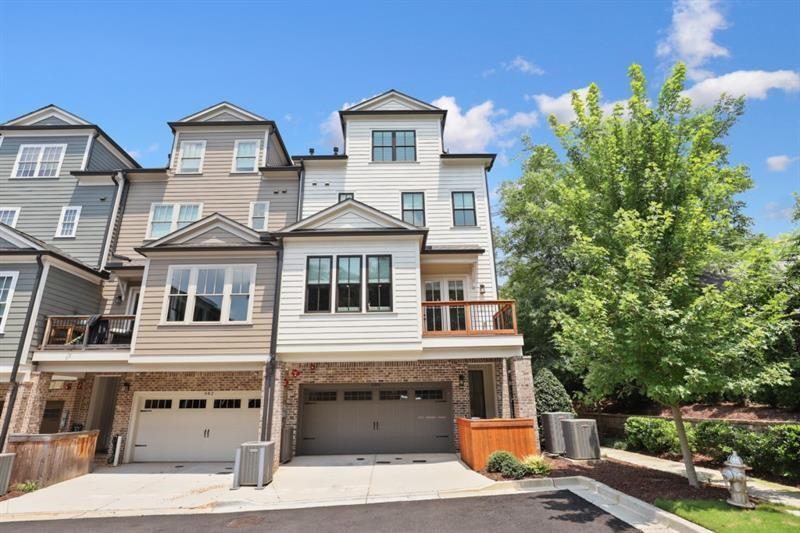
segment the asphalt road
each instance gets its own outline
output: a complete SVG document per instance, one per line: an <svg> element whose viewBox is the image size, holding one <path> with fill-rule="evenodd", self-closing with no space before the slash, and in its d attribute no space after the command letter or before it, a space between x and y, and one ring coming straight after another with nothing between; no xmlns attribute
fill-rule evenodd
<svg viewBox="0 0 800 533"><path fill-rule="evenodd" d="M349 532L425 533L504 532L569 533L574 532L637 531L632 527L568 491L541 493L399 502L331 507L323 507L243 513L78 519L53 521L0 523L0 531L17 533L42 532L120 533L131 531L139 533L183 531L193 533L228 531L298 533Z"/></svg>

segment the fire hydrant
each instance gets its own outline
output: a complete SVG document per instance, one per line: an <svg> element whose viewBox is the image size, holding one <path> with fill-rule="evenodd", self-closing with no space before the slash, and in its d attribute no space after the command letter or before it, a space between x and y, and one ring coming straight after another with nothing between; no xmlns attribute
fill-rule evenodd
<svg viewBox="0 0 800 533"><path fill-rule="evenodd" d="M727 501L728 504L742 508L752 509L756 506L750 502L747 492L747 480L746 471L751 467L747 467L735 451L733 452L724 464L725 466L721 472L724 480L728 482L731 496Z"/></svg>

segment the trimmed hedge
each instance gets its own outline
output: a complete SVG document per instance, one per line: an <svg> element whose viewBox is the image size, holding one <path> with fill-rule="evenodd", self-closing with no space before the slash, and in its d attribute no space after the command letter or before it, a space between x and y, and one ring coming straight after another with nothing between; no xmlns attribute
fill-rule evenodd
<svg viewBox="0 0 800 533"><path fill-rule="evenodd" d="M572 402L565 388L555 375L548 368L542 368L534 375L534 388L536 401L537 413L562 412L569 412L574 413Z"/></svg>
<svg viewBox="0 0 800 533"><path fill-rule="evenodd" d="M501 472L506 464L520 463L519 462L514 455L507 451L499 450L494 452L489 456L486 467L488 472Z"/></svg>
<svg viewBox="0 0 800 533"><path fill-rule="evenodd" d="M800 424L785 424L770 426L765 432L756 432L740 426L718 421L704 421L694 425L686 424L687 434L691 449L695 452L709 456L716 462L721 463L735 450L755 474L762 473L794 479L800 479ZM643 417L630 417L625 424L626 442L628 449L645 451L654 454L671 453L680 454L680 447L674 422L666 419Z"/></svg>

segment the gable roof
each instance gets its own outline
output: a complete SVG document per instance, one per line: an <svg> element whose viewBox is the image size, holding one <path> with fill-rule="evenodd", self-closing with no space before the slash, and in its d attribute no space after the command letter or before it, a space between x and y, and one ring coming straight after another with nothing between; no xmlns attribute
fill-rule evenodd
<svg viewBox="0 0 800 533"><path fill-rule="evenodd" d="M49 125L47 124L39 124L51 119L56 119L50 125L90 125L90 122L59 107L53 104L48 105L12 119L3 124L8 126L17 125Z"/></svg>
<svg viewBox="0 0 800 533"><path fill-rule="evenodd" d="M273 246L271 237L263 237L261 233L217 212L215 212L167 235L136 249L139 252L145 254L149 251L188 249L196 250L201 249L262 248Z"/></svg>
<svg viewBox="0 0 800 533"><path fill-rule="evenodd" d="M391 110L412 111L445 111L440 108L394 89L391 89L343 110L344 111L387 111Z"/></svg>
<svg viewBox="0 0 800 533"><path fill-rule="evenodd" d="M265 121L268 119L226 101L222 101L178 120L177 122L203 122L226 121L236 120L245 121Z"/></svg>
<svg viewBox="0 0 800 533"><path fill-rule="evenodd" d="M73 257L62 250L15 228L2 223L0 223L0 240L11 246L3 246L0 250L0 255L48 255L96 276L101 277L107 277L107 273L102 272Z"/></svg>
<svg viewBox="0 0 800 533"><path fill-rule="evenodd" d="M415 226L368 205L353 199L347 199L314 214L294 224L288 226L273 234L279 237L332 236L383 235L418 235L422 237L422 245L424 249L428 228Z"/></svg>

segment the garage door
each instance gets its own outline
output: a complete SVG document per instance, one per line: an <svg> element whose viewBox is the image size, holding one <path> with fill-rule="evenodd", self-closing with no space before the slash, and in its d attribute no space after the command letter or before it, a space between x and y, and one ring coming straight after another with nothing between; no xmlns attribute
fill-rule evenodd
<svg viewBox="0 0 800 533"><path fill-rule="evenodd" d="M453 450L452 427L453 423L449 384L415 384L377 385L319 386L303 388L300 430L298 445L299 453L312 454L403 453L422 452L449 452Z"/></svg>
<svg viewBox="0 0 800 533"><path fill-rule="evenodd" d="M260 408L260 392L203 392L161 393L143 395L137 399L137 413L132 460L138 462L161 461L233 461L236 448L243 442L257 439Z"/></svg>

